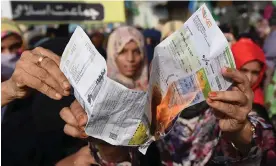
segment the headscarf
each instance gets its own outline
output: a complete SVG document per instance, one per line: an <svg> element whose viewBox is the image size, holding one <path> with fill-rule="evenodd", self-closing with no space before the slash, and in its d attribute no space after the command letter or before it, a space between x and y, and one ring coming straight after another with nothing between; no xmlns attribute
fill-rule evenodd
<svg viewBox="0 0 276 166"><path fill-rule="evenodd" d="M15 34L21 37L22 35L22 33L18 25L13 21L6 18L2 18L1 21L1 39L11 34Z"/></svg>
<svg viewBox="0 0 276 166"><path fill-rule="evenodd" d="M18 52L18 55L22 55L20 54L24 51L25 47L25 44L23 38L23 34L18 24L15 22L9 19L5 18L1 18L1 40L2 40L6 37L13 34L17 35L21 40L22 41L22 45Z"/></svg>
<svg viewBox="0 0 276 166"><path fill-rule="evenodd" d="M251 61L257 60L258 62L262 63L262 68L259 74L259 77L255 84L251 87L254 92L254 103L264 105L264 96L262 91L260 87L260 84L263 78L265 72L266 66L264 53L261 48L257 45L250 39L244 38L242 38L234 44L232 46L232 50L236 64L238 70L242 68L242 66Z"/></svg>
<svg viewBox="0 0 276 166"><path fill-rule="evenodd" d="M131 89L144 90L146 90L148 83L148 68L147 59L145 53L144 37L143 36L138 30L132 27L128 26L124 26L116 29L112 32L109 38L107 48L107 60L108 76L112 79L122 84ZM129 78L121 74L118 68L117 64L115 60L118 55L128 42L132 41L136 42L140 50L142 58L142 63L140 67L140 70L136 75L134 79Z"/></svg>
<svg viewBox="0 0 276 166"><path fill-rule="evenodd" d="M162 33L161 41L163 40L171 34L177 30L182 26L183 26L184 23L181 21L173 20L175 21L170 21L165 24L162 28L161 35Z"/></svg>
<svg viewBox="0 0 276 166"><path fill-rule="evenodd" d="M16 64L16 63L18 60L19 59L24 47L23 44L22 34L20 29L16 23L6 18L2 18L1 21L1 40L3 40L5 38L10 35L15 35L19 38L21 39L22 45L18 52L13 54L5 55L1 53L1 82L5 81L10 78L15 68Z"/></svg>

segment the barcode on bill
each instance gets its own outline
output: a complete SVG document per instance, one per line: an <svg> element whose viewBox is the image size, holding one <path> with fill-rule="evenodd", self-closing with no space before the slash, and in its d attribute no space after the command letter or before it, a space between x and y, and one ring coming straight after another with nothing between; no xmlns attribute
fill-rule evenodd
<svg viewBox="0 0 276 166"><path fill-rule="evenodd" d="M112 140L116 140L118 135L110 132L109 138L114 139Z"/></svg>
<svg viewBox="0 0 276 166"><path fill-rule="evenodd" d="M220 91L222 88L222 87L219 79L217 75L215 78L217 85Z"/></svg>

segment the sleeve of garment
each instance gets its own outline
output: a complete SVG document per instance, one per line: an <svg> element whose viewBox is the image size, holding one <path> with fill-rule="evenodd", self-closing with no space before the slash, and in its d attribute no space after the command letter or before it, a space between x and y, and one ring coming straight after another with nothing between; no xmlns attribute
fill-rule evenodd
<svg viewBox="0 0 276 166"><path fill-rule="evenodd" d="M224 163L234 163L238 165L246 165L250 164L257 165L261 163L262 157L263 154L267 154L267 152L272 152L270 157L276 157L272 155L275 151L275 139L271 125L267 124L264 119L255 114L251 114L247 117L250 121L255 127L255 133L253 136L252 144L251 148L247 154L248 155L242 155L239 151L234 148L230 141L229 141L225 138L222 137L215 151L213 161L216 162L216 159L223 159Z"/></svg>
<svg viewBox="0 0 276 166"><path fill-rule="evenodd" d="M97 163L101 166L130 166L135 165L137 164L133 164L138 161L134 158L137 158L135 157L137 153L135 152L137 151L129 151L129 157L128 161L119 162L117 163L105 161L101 156L97 147L97 145L95 145L89 142L89 146L91 153L91 154L94 158Z"/></svg>

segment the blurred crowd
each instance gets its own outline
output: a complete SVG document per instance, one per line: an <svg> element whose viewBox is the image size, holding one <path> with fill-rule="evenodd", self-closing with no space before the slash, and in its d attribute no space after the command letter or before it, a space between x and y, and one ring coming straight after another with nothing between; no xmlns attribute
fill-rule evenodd
<svg viewBox="0 0 276 166"><path fill-rule="evenodd" d="M208 105L204 103L192 108L188 108L180 117L179 121L166 139L152 144L145 156L140 154L136 156L132 154L129 160L133 161L135 157L141 165L229 165L237 159L241 161L240 165L254 165L255 159L259 157L259 165L275 165L276 159L276 143L275 139L276 123L276 8L270 5L261 18L253 25L248 26L248 32L241 31L236 27L226 23L219 26L227 39L232 50L238 70L247 76L251 88L254 93L252 112L263 125L255 126L258 137L257 144L261 151L256 148L244 155L237 152L232 153L233 149L228 148L227 141L219 141L214 137L218 135L217 127L209 112L202 113L202 110L207 110ZM95 161L99 162L92 148L87 146L87 139L74 138L65 134L64 123L59 112L65 107L69 107L75 99L72 94L57 101L52 99L37 90L33 90L22 99L14 100L3 106L3 99L1 108L2 148L2 165L93 165ZM151 62L154 57L154 48L163 40L183 25L183 21L173 20L168 22L159 30L152 28L147 29L131 26L122 26L114 29L109 33L105 33L95 30L89 36L96 49L106 59L108 68L108 77L132 89L147 90ZM25 50L30 50L41 47L49 50L60 57L72 34L69 30L69 25L63 24L55 28L48 28L45 34L36 33L32 27L23 31L14 21L3 18L1 22L1 83L5 82L11 79L17 64ZM198 124L204 129L191 136ZM116 162L103 161L101 165L116 165ZM108 159L111 152L104 150ZM122 155L121 149L117 149L118 153ZM271 130L267 131L267 126L271 126ZM204 134L204 130L213 132ZM202 138L199 144L197 138ZM122 161L121 165L128 165ZM95 153L102 150L98 149Z"/></svg>

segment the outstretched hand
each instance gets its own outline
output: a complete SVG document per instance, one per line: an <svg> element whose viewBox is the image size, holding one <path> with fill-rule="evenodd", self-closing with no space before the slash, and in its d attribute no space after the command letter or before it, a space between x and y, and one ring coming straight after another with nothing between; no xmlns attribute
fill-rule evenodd
<svg viewBox="0 0 276 166"><path fill-rule="evenodd" d="M55 54L49 50L39 47L38 47L30 51L24 51L16 64L15 70L10 79L2 83L6 91L2 91L5 100L1 101L7 104L9 101L26 97L30 93L31 89L35 89L46 95L51 98L57 100L61 99L64 96L68 96L70 93L70 85L67 79L64 75L59 68L60 61L60 57ZM2 107L4 104L2 103Z"/></svg>

